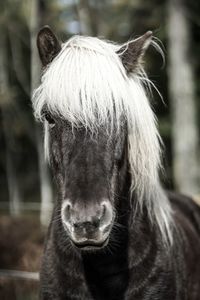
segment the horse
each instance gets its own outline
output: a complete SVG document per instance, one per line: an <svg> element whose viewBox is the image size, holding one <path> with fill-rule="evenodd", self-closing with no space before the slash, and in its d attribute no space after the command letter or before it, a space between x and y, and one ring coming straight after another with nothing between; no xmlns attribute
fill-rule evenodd
<svg viewBox="0 0 200 300"><path fill-rule="evenodd" d="M46 240L40 275L41 279L40 298L44 300L192 300L200 300L200 209L189 197L164 190L160 178L162 167L162 143L157 127L157 123L149 99L149 88L150 82L143 68L143 57L150 44L158 48L151 31L122 45L94 37L74 36L62 44L49 27L45 26L38 32L37 45L43 68L41 82L34 92L32 99L35 118L44 123L44 149L56 184L57 194Z"/></svg>

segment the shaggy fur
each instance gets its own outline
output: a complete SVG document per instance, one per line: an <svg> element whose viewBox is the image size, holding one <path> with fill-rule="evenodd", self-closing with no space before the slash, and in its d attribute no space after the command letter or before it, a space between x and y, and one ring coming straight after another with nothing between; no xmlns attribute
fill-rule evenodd
<svg viewBox="0 0 200 300"><path fill-rule="evenodd" d="M38 46L41 59L45 69L40 87L34 92L33 103L36 117L43 120L45 124L45 149L54 175L58 193L46 242L41 273L41 300L48 300L157 300L198 300L200 295L199 270L198 265L200 261L200 208L189 199L183 196L165 193L159 183L158 174L160 166L160 153L159 136L156 128L155 119L149 104L143 84L144 78L140 63L142 55L151 41L151 33L147 32L144 36L121 46L95 38L83 37L74 37L60 47L57 39L50 29L45 26L38 35ZM65 199L69 199L80 210L84 207L93 207L102 199L109 199L115 216L107 245L103 248L89 251L78 249L73 243L62 222L61 213Z"/></svg>

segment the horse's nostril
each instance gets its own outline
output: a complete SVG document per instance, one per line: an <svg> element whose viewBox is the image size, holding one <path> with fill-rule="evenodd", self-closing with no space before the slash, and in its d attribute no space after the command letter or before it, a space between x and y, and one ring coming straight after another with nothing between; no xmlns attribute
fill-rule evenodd
<svg viewBox="0 0 200 300"><path fill-rule="evenodd" d="M71 205L69 204L68 203L65 209L65 214L66 220L69 220L70 219L71 209Z"/></svg>
<svg viewBox="0 0 200 300"><path fill-rule="evenodd" d="M99 219L104 219L106 212L106 208L105 204L102 204L102 211L101 218Z"/></svg>
<svg viewBox="0 0 200 300"><path fill-rule="evenodd" d="M63 205L62 208L62 219L64 223L69 223L71 218L71 212L72 208L71 210L72 206L70 202L69 204L69 200L66 200Z"/></svg>
<svg viewBox="0 0 200 300"><path fill-rule="evenodd" d="M74 223L73 225L75 229L77 229L81 227L81 224L79 223Z"/></svg>
<svg viewBox="0 0 200 300"><path fill-rule="evenodd" d="M110 204L108 204L110 203L106 201L102 203L102 209L100 221L100 226L102 230L106 229L111 224L113 215L112 209Z"/></svg>
<svg viewBox="0 0 200 300"><path fill-rule="evenodd" d="M100 224L100 219L99 218L95 218L95 220L93 220L92 226L96 228L98 228Z"/></svg>

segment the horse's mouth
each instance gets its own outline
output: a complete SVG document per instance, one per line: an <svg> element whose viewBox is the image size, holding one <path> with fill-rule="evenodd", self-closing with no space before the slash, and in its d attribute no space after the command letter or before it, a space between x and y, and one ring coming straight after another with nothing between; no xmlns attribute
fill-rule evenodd
<svg viewBox="0 0 200 300"><path fill-rule="evenodd" d="M73 245L77 248L81 250L87 251L94 250L98 250L103 248L107 245L109 238L108 236L104 241L100 243L92 241L86 241L79 243L72 241Z"/></svg>

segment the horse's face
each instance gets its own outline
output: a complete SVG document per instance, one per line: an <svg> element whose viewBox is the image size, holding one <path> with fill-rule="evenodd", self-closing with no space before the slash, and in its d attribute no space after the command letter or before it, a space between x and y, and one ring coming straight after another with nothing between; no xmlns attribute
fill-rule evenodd
<svg viewBox="0 0 200 300"><path fill-rule="evenodd" d="M49 148L50 162L58 187L61 203L60 207L62 223L72 242L80 248L101 247L107 243L109 236L115 217L115 202L116 196L119 192L118 177L123 165L123 161L125 138L124 130L121 130L120 138L113 133L109 135L104 128L101 128L94 134L82 127L72 129L71 125L66 121L52 116L46 112L46 121L49 122Z"/></svg>

